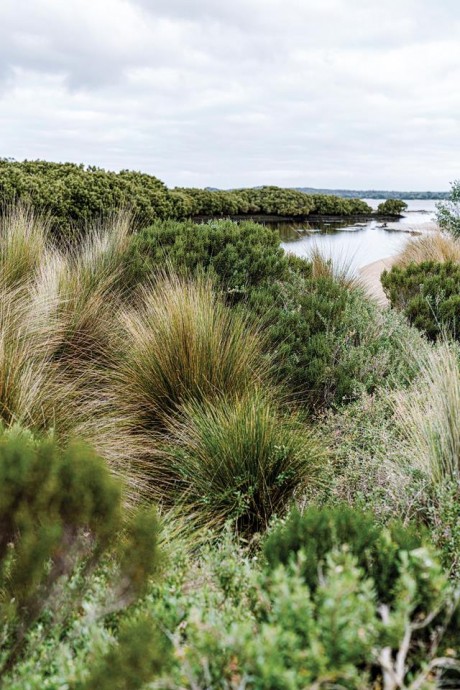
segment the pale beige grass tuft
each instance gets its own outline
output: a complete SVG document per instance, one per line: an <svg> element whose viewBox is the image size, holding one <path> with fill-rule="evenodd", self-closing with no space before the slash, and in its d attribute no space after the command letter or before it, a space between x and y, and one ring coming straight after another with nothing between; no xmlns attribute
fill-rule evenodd
<svg viewBox="0 0 460 690"><path fill-rule="evenodd" d="M420 374L411 388L399 392L390 397L394 415L394 420L401 439L401 455L405 462L428 477L435 484L446 480L458 482L460 475L460 381L459 354L454 345L446 342L435 348L426 350L422 356L413 353L419 360Z"/></svg>
<svg viewBox="0 0 460 690"><path fill-rule="evenodd" d="M420 263L430 261L443 263L449 261L456 263L460 263L460 241L439 231L438 231L415 238L410 238L404 248L397 256L393 265L403 268L407 267L411 263Z"/></svg>

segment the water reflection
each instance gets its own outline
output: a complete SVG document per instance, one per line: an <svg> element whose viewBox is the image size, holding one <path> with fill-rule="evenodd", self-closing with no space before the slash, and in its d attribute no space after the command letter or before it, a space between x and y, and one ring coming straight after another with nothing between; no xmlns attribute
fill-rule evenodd
<svg viewBox="0 0 460 690"><path fill-rule="evenodd" d="M412 208L409 201L409 209L400 220L387 223L376 220L354 223L347 219L318 221L307 223L279 223L276 227L280 234L283 248L299 256L308 257L314 247L324 255L339 264L349 266L351 272L355 272L360 268L368 264L393 255L401 251L409 238L432 227L434 219L434 203L429 200L424 203L417 201L418 208Z"/></svg>

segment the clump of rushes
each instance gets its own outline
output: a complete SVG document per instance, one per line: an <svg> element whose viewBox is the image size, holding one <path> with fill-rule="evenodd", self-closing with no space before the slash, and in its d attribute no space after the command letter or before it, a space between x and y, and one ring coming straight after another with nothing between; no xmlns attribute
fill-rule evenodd
<svg viewBox="0 0 460 690"><path fill-rule="evenodd" d="M170 417L191 401L203 402L218 399L223 395L230 397L241 394L256 383L266 379L268 366L261 354L260 337L244 316L232 312L214 292L212 282L202 277L194 280L172 276L162 276L155 285L141 291L140 304L134 309L124 309L121 314L121 321L124 332L124 357L116 375L120 392L120 404L137 417L138 425L143 428L164 428Z"/></svg>
<svg viewBox="0 0 460 690"><path fill-rule="evenodd" d="M314 487L320 482L320 470L325 462L325 454L312 432L294 415L282 415L276 403L261 390L255 388L241 396L217 400L213 403L193 403L186 406L184 416L170 424L170 445L165 451L163 474L164 489L170 494L173 504L179 505L180 512L190 516L195 525L220 528L228 521L232 521L238 533L249 534L264 530L273 515L282 513L294 496Z"/></svg>

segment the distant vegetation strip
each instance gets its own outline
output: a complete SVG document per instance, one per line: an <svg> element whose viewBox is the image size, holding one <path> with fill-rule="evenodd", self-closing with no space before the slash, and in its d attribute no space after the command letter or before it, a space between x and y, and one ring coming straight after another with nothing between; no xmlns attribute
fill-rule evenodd
<svg viewBox="0 0 460 690"><path fill-rule="evenodd" d="M297 187L296 190L307 194L316 194L331 195L346 198L377 199L423 200L444 200L449 198L449 192L421 191L399 191L377 190L355 190L333 189L320 189L308 187Z"/></svg>
<svg viewBox="0 0 460 690"><path fill-rule="evenodd" d="M306 194L297 190L271 186L225 191L191 188L178 188L170 189L160 180L154 176L139 172L126 170L116 173L92 166L87 167L71 163L55 163L43 161L30 161L18 162L7 159L0 159L0 206L13 204L19 199L29 202L37 212L50 215L54 232L66 234L76 227L108 214L121 207L129 208L142 225L165 219L180 220L197 218L269 216L298 219L316 215L337 216L363 216L372 214L372 208L359 198L344 198L327 194Z"/></svg>

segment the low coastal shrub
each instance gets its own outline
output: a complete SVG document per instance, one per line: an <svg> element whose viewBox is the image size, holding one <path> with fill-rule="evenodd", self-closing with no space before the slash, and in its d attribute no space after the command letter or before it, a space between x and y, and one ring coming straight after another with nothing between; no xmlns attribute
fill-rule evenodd
<svg viewBox="0 0 460 690"><path fill-rule="evenodd" d="M225 538L201 554L192 566L184 557L175 563L174 577L164 589L160 588L148 598L149 605L168 630L175 648L175 664L160 682L166 687L248 688L260 690L271 688L302 690L307 687L327 687L332 684L354 690L407 687L416 682L422 687L429 687L430 679L436 677L439 682L458 681L459 667L456 639L459 629L457 593L440 566L436 552L427 546L399 550L398 574L395 578L391 606L380 599L366 566L360 566L347 545L348 541L326 553L315 590L311 591L302 575L305 559L301 551L288 565L280 564L270 571L260 567L258 556L251 557L234 543Z"/></svg>
<svg viewBox="0 0 460 690"><path fill-rule="evenodd" d="M27 652L34 628L39 625L41 639L51 636L54 623L72 619L85 596L87 579L106 557L112 559L112 579L106 585L112 611L125 608L142 594L149 578L158 570L160 559L158 545L159 523L152 509L141 509L128 518L122 514L122 487L110 474L104 462L88 448L75 442L61 449L52 438L37 439L18 427L0 435L0 518L2 527L0 537L0 585L2 593L0 608L2 635L0 643L0 676L2 680L14 671Z"/></svg>
<svg viewBox="0 0 460 690"><path fill-rule="evenodd" d="M229 520L238 533L248 535L265 529L273 515L282 513L294 496L300 496L307 489L311 491L317 486L325 469L326 455L317 438L296 416L281 414L276 403L260 390L252 389L245 395L209 403L187 405L183 419L170 422L169 445L164 459L166 491L172 492L173 503L200 525L221 527Z"/></svg>
<svg viewBox="0 0 460 690"><path fill-rule="evenodd" d="M403 311L411 324L426 333L427 337L434 341L441 333L448 333L457 338L460 321L460 265L450 261L443 263L429 261L418 264L411 264L405 268L394 267L389 271L384 271L381 278L382 284L393 308Z"/></svg>
<svg viewBox="0 0 460 690"><path fill-rule="evenodd" d="M372 392L384 380L391 386L412 376L411 358L401 354L401 342L417 342L421 339L414 330L409 328L400 315L384 313L357 289L350 289L343 279L330 274L329 268L326 274L305 277L295 271L291 273L289 279L261 287L252 291L244 305L249 314L259 319L264 329L265 346L270 355L276 380L298 399L311 408L316 409L349 402L359 396L362 391Z"/></svg>
<svg viewBox="0 0 460 690"><path fill-rule="evenodd" d="M158 222L137 234L133 239L130 258L130 268L134 273L138 281L149 279L158 271L168 265L173 271L194 274L198 271L206 271L214 275L219 285L231 300L236 300L261 283L282 279L287 275L288 259L281 248L278 232L253 222L236 223L222 220L199 224L191 222Z"/></svg>
<svg viewBox="0 0 460 690"><path fill-rule="evenodd" d="M389 523L388 527L382 527L371 513L361 512L345 504L334 507L309 507L302 513L297 510L293 511L284 522L271 531L263 546L263 552L270 570L274 570L279 564L288 565L299 560L299 571L311 591L314 592L320 584L321 571L325 564L326 555L335 549L346 545L347 550L354 556L359 567L363 568L373 580L380 601L389 603L396 594L395 589L402 569L401 552L421 548L424 544L420 527L403 527L402 523L396 522ZM422 582L419 587L423 596Z"/></svg>

